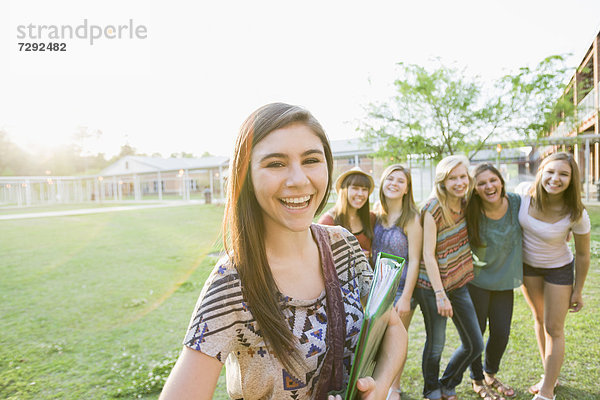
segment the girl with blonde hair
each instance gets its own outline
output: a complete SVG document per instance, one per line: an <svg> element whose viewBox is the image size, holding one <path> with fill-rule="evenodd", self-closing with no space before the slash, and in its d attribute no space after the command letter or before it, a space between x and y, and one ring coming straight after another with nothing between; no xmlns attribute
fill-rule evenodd
<svg viewBox="0 0 600 400"><path fill-rule="evenodd" d="M472 179L468 173L469 161L465 156L453 155L443 159L437 164L434 186L431 197L427 200L421 211L421 218L423 226L423 258L414 295L422 311L426 330L426 340L423 352L422 368L424 379L423 395L430 400L444 399L457 400L455 387L461 382L464 371L483 350L483 342L474 307L465 284L473 279L473 265L467 230L465 214L466 205L472 186ZM441 378L439 378L439 371L441 356L445 342L445 334L447 317L451 317L461 339L461 345L453 354Z"/></svg>

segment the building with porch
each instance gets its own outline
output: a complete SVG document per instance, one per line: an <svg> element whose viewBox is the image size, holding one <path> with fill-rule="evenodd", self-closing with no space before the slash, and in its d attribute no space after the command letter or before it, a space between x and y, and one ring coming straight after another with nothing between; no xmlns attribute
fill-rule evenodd
<svg viewBox="0 0 600 400"><path fill-rule="evenodd" d="M555 143L548 148L547 153L564 150L573 153L578 164L584 184L600 182L600 121L599 117L600 97L600 31L592 41L565 90L564 95L567 99L571 99L576 108L575 117L573 123L563 121L548 134L548 143Z"/></svg>

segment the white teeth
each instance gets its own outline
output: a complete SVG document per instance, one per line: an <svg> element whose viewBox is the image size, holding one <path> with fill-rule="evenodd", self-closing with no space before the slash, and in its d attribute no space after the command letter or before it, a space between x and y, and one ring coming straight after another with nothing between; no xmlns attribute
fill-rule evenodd
<svg viewBox="0 0 600 400"><path fill-rule="evenodd" d="M310 200L310 196L309 195L307 196L291 198L282 198L281 201L292 204L298 204L306 202Z"/></svg>

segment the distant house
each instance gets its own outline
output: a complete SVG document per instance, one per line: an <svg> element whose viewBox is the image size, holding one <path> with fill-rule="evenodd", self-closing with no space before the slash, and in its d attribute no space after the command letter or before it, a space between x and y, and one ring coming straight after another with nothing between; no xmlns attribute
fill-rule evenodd
<svg viewBox="0 0 600 400"><path fill-rule="evenodd" d="M371 173L375 172L376 162L370 155L374 152L373 147L362 142L360 138L354 138L350 139L332 140L331 143L332 153L334 160L334 177L345 171L354 167L358 166L366 172Z"/></svg>
<svg viewBox="0 0 600 400"><path fill-rule="evenodd" d="M160 200L174 198L190 199L196 197L200 198L207 186L210 190L214 199L224 200L225 187L228 171L229 158L218 156L195 158L169 158L134 156L125 156L100 172L100 177L102 193L97 194L103 198L119 200L126 199L156 199ZM373 152L372 148L361 143L360 139L346 139L331 141L332 152L334 159L334 178L340 173L357 165L370 173L374 172L376 162L368 155Z"/></svg>
<svg viewBox="0 0 600 400"><path fill-rule="evenodd" d="M169 158L134 156L126 156L101 171L100 176L104 186L103 197L119 199L132 197L136 200L142 200L142 198L154 198L161 200L171 197L189 200L193 197L203 197L204 190L208 187L215 198L223 198L229 158L216 156L197 158Z"/></svg>
<svg viewBox="0 0 600 400"><path fill-rule="evenodd" d="M224 200L226 183L228 176L229 157L217 156L194 158L170 158L135 156L125 156L104 169L98 175L69 177L50 176L34 177L0 177L0 204L15 204L19 206L38 204L84 202L162 200L202 200L209 191L212 199L218 202ZM357 139L332 140L331 144L334 161L333 179L335 179L340 173L357 165L376 178L383 168L383 161L369 157L374 150Z"/></svg>

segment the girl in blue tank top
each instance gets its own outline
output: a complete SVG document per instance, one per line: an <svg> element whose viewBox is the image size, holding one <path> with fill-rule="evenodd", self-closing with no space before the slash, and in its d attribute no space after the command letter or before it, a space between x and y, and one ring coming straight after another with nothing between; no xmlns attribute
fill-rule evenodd
<svg viewBox="0 0 600 400"><path fill-rule="evenodd" d="M395 307L407 331L415 308L415 302L411 301L418 275L422 248L422 229L419 218L419 214L413 198L411 173L408 169L399 164L390 165L383 173L380 182L379 198L380 202L377 207L372 246L373 263L380 251L402 257L406 260L396 298ZM400 379L404 365L403 364L390 391L389 399L396 400L400 398Z"/></svg>

